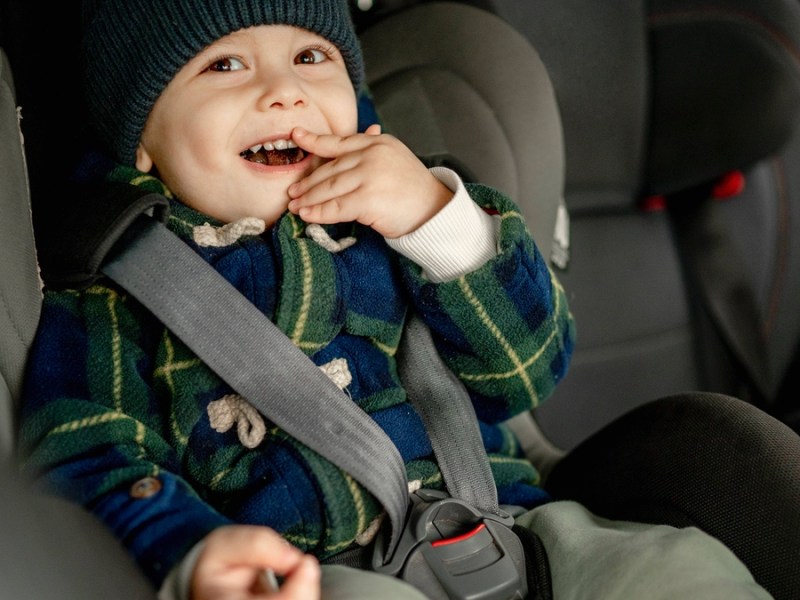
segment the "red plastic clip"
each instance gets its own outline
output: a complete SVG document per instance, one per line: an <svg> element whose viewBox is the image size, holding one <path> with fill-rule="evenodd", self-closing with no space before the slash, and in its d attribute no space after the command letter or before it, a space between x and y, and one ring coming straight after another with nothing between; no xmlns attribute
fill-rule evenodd
<svg viewBox="0 0 800 600"><path fill-rule="evenodd" d="M438 547L458 543L470 538L479 533L486 528L485 523L480 523L477 527L461 535L449 538L438 540L431 543L432 547Z"/></svg>
<svg viewBox="0 0 800 600"><path fill-rule="evenodd" d="M712 190L712 196L716 199L720 200L727 199L737 196L743 192L746 184L746 180L744 174L740 171L736 170L722 175Z"/></svg>

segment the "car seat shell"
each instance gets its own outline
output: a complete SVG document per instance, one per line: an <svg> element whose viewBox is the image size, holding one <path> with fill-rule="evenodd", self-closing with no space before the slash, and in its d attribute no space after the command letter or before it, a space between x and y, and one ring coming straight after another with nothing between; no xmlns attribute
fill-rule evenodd
<svg viewBox="0 0 800 600"><path fill-rule="evenodd" d="M23 367L35 333L41 297L40 286L37 274L34 242L30 211L26 168L19 122L20 116L16 106L15 91L9 62L4 52L0 49L0 141L0 170L3 174L3 182L0 188L0 211L4 217L0 221L0 237L3 241L4 253L0 266L0 336L3 345L0 353L0 457L9 455L13 444L13 428L15 409L21 391Z"/></svg>

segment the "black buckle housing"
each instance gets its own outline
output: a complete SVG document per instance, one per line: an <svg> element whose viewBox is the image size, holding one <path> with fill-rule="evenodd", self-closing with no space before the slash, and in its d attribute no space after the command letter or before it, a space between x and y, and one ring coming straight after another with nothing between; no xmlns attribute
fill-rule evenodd
<svg viewBox="0 0 800 600"><path fill-rule="evenodd" d="M411 495L411 504L405 526L392 557L383 558L385 550L382 537L377 538L372 567L377 572L398 577L415 586L433 599L505 600L523 598L527 595L527 582L522 544L511 528L515 521L507 513L495 514L486 513L462 501L435 490L421 490Z"/></svg>

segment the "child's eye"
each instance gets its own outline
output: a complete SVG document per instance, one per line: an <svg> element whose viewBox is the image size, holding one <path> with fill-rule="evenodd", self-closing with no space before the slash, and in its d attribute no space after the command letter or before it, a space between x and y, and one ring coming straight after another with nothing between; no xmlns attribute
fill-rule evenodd
<svg viewBox="0 0 800 600"><path fill-rule="evenodd" d="M242 70L246 67L241 60L235 57L224 57L217 59L210 63L206 70L216 72L226 72Z"/></svg>
<svg viewBox="0 0 800 600"><path fill-rule="evenodd" d="M304 50L297 55L294 60L295 64L316 64L328 60L329 56L323 49L310 48Z"/></svg>

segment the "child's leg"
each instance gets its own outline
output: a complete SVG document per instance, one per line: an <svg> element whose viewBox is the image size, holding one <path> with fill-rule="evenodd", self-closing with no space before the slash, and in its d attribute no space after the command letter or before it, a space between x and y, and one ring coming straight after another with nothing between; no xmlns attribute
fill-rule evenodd
<svg viewBox="0 0 800 600"><path fill-rule="evenodd" d="M555 502L540 507L518 517L517 523L532 530L539 535L547 551L552 578L553 596L556 600L602 599L607 600L642 598L651 600L683 598L702 599L767 599L772 597L756 584L746 567L723 544L695 528L678 529L668 526L606 520L595 516L579 504L572 502Z"/></svg>
<svg viewBox="0 0 800 600"><path fill-rule="evenodd" d="M730 397L707 393L685 393L645 404L629 412L570 451L548 476L546 488L555 497L577 501L595 514L614 519L667 524L678 527L695 526L723 542L750 570L755 580L776 598L796 600L800 589L800 560L798 536L800 519L800 437L787 426L752 405Z"/></svg>
<svg viewBox="0 0 800 600"><path fill-rule="evenodd" d="M322 565L322 600L373 600L377 598L382 598L394 600L425 600L426 598L422 593L399 579L367 571L336 565Z"/></svg>

